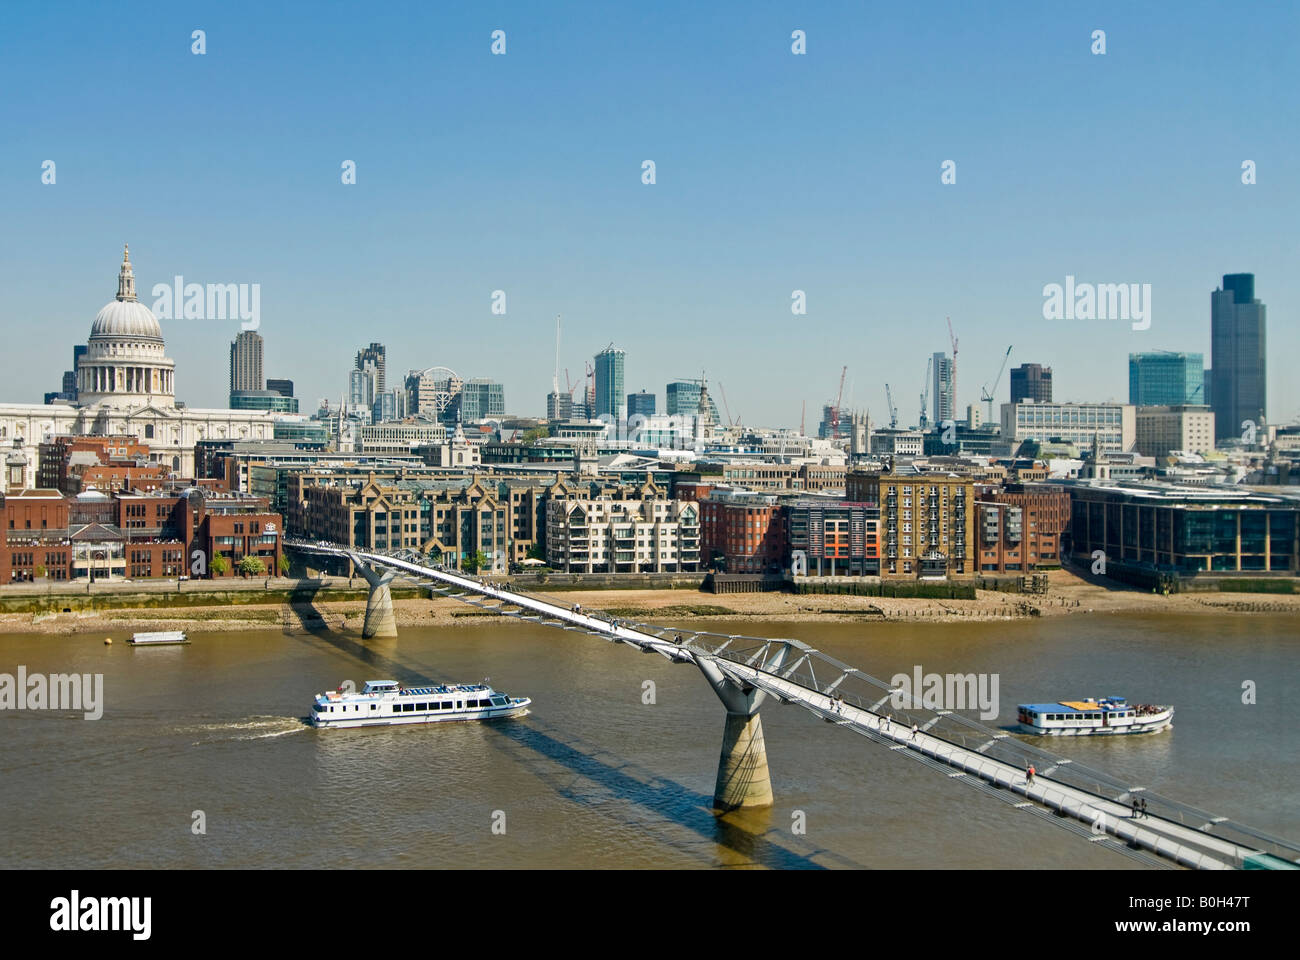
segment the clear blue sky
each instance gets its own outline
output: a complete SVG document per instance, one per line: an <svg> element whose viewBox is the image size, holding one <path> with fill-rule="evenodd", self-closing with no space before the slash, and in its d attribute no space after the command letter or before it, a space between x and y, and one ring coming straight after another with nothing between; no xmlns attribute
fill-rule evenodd
<svg viewBox="0 0 1300 960"><path fill-rule="evenodd" d="M98 309L114 295L122 244L129 241L143 300L155 282L261 283L267 375L293 378L305 410L344 391L354 351L374 339L388 344L390 376L436 364L504 381L510 412L541 413L552 374L554 315L564 314L563 366L574 372L611 340L627 351L627 389L653 389L705 367L744 422L796 425L806 399L810 428L847 363L853 404L883 418L885 380L912 421L928 354L948 347L945 315L959 335L959 402L974 402L1012 343L1012 363L1038 361L1054 367L1058 399L1126 399L1129 351L1209 348L1209 295L1225 272L1254 272L1269 315L1269 416L1282 421L1300 415L1300 391L1290 374L1300 302L1300 5L1293 3L749 3L287 4L167 3L6 4L0 19L0 274L6 378L0 401L34 401L55 388ZM180 398L195 406L224 406L233 323L165 322ZM1070 274L1082 281L1151 283L1153 323L1044 321L1042 287ZM791 290L807 291L808 317L791 316ZM506 290L508 315L490 315L492 290ZM507 55L490 55L490 33L506 30ZM791 55L793 29L807 31L807 56ZM1107 55L1090 54L1092 30L1106 30ZM191 55L191 30L206 30L206 55ZM940 185L940 163L957 162L957 184ZM357 185L340 184L342 161L357 162ZM1245 159L1257 162L1258 185L1240 184ZM657 162L657 184L640 183L644 159ZM57 162L57 184L41 184L43 160Z"/></svg>

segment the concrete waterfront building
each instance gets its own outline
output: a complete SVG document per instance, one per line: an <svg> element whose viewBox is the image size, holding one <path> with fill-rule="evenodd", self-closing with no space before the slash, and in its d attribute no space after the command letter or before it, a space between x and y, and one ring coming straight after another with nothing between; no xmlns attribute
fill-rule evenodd
<svg viewBox="0 0 1300 960"><path fill-rule="evenodd" d="M847 501L879 505L881 550L881 575L883 579L970 579L976 572L975 508L975 482L972 477L941 473L920 473L909 470L895 472L891 470L851 470L846 478Z"/></svg>
<svg viewBox="0 0 1300 960"><path fill-rule="evenodd" d="M150 309L138 301L129 251L125 251L119 271L117 297L97 313L77 371L77 401L52 405L0 403L0 447L7 447L17 438L25 451L29 468L28 486L33 482L39 443L57 436L131 435L148 445L150 459L168 466L172 472L188 477L194 474L194 444L203 439L271 439L275 414L263 411L196 408L176 404L175 364L166 354L162 328Z"/></svg>
<svg viewBox="0 0 1300 960"><path fill-rule="evenodd" d="M237 393L250 392L262 392L265 388L263 365L264 342L260 335L252 331L241 331L230 346L230 394L233 399ZM232 399L231 408L236 408Z"/></svg>
<svg viewBox="0 0 1300 960"><path fill-rule="evenodd" d="M595 356L595 409L592 416L598 417L604 415L619 421L626 418L624 380L625 352L611 344Z"/></svg>
<svg viewBox="0 0 1300 960"><path fill-rule="evenodd" d="M1203 405L1204 379L1203 355L1199 353L1158 351L1129 354L1129 402L1136 406L1170 406Z"/></svg>
<svg viewBox="0 0 1300 960"><path fill-rule="evenodd" d="M1023 363L1010 371L1010 402L1015 403L1027 400L1042 403L1051 402L1053 398L1052 389L1052 369L1036 363Z"/></svg>
<svg viewBox="0 0 1300 960"><path fill-rule="evenodd" d="M1135 418L1135 444L1137 452L1144 456L1159 458L1167 457L1177 450L1205 455L1215 450L1215 413L1201 405L1189 406L1170 405L1166 406L1146 406L1137 408Z"/></svg>
<svg viewBox="0 0 1300 960"><path fill-rule="evenodd" d="M1262 434L1266 411L1266 306L1254 297L1254 274L1231 274L1223 276L1223 286L1211 294L1211 339L1212 399L1217 440Z"/></svg>
<svg viewBox="0 0 1300 960"><path fill-rule="evenodd" d="M1001 437L1015 447L1027 439L1042 443L1059 440L1088 450L1097 442L1102 452L1124 452L1132 449L1136 439L1134 405L1113 402L1091 403L1068 403L1023 401L1001 404Z"/></svg>

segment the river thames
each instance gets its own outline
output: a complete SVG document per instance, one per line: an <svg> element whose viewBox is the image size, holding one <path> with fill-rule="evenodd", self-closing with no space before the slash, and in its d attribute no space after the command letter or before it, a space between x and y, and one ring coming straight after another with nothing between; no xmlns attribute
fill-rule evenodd
<svg viewBox="0 0 1300 960"><path fill-rule="evenodd" d="M8 867L743 868L1134 868L1138 865L795 708L767 702L762 712L776 805L718 818L709 810L725 713L697 670L587 636L514 620L476 618L462 626L405 628L395 641L333 633L197 632L190 646L140 650L93 635L0 636L0 672L104 674L104 716L91 722L74 713L6 710L0 714L0 821ZM1018 703L1112 695L1176 705L1173 731L1144 737L1052 739L1043 746L1161 793L1293 840L1300 832L1300 620L1286 616L1082 616L967 624L715 622L695 625L720 632L797 638L880 678L923 672L998 674L1000 716L990 726L1014 724ZM313 695L349 680L478 681L486 676L498 690L535 701L527 718L489 723L318 730L304 724ZM1255 704L1242 703L1246 681L1256 684ZM644 703L645 681L653 681L654 703Z"/></svg>

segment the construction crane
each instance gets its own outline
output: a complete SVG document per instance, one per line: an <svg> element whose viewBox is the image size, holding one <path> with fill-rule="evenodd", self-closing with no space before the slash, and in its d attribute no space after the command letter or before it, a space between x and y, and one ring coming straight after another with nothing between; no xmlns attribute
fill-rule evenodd
<svg viewBox="0 0 1300 960"><path fill-rule="evenodd" d="M927 368L923 382L923 387L920 396L920 404L919 427L921 431L925 431L928 421L927 409L932 376L933 359L932 355L927 361Z"/></svg>
<svg viewBox="0 0 1300 960"><path fill-rule="evenodd" d="M897 409L894 405L892 399L892 395L889 384L886 382L885 387L887 398L887 406L890 416L890 429L896 429L898 422Z"/></svg>
<svg viewBox="0 0 1300 960"><path fill-rule="evenodd" d="M987 404L986 417L986 422L992 422L993 418L992 406L998 386L1012 351L1012 346L1009 345L1002 361L1001 366L995 379L992 388L982 387L981 393L983 402Z"/></svg>
<svg viewBox="0 0 1300 960"><path fill-rule="evenodd" d="M718 381L719 391L720 391L728 421L728 426L734 426L736 421L732 419L724 387L720 380Z"/></svg>
<svg viewBox="0 0 1300 960"><path fill-rule="evenodd" d="M847 371L847 366L845 365L842 370L836 402L831 409L831 439L838 439L839 435L840 412L843 395L844 384Z"/></svg>
<svg viewBox="0 0 1300 960"><path fill-rule="evenodd" d="M557 314L556 323L555 360L553 375L552 390L552 394L558 394L558 377L560 357L561 331L561 316Z"/></svg>
<svg viewBox="0 0 1300 960"><path fill-rule="evenodd" d="M950 318L946 318L949 332L952 354L950 381L950 394L951 418L956 419L958 415L957 386L957 365L958 341L953 332Z"/></svg>

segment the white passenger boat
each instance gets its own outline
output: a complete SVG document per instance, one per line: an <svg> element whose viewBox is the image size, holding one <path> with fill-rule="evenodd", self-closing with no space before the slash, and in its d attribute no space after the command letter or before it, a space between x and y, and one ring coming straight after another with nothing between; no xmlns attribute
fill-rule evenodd
<svg viewBox="0 0 1300 960"><path fill-rule="evenodd" d="M1088 698L1077 701L1019 705L1019 722L1022 730L1028 733L1042 735L1099 735L1152 733L1171 728L1174 707L1166 705L1129 704L1123 697L1105 697L1100 699Z"/></svg>
<svg viewBox="0 0 1300 960"><path fill-rule="evenodd" d="M191 643L184 631L177 630L169 631L137 632L133 634L130 644L137 646L152 646L186 644Z"/></svg>
<svg viewBox="0 0 1300 960"><path fill-rule="evenodd" d="M372 681L359 693L340 690L319 694L313 702L310 720L314 727L350 727L508 718L525 715L531 698L510 697L494 690L486 684L446 684L406 688L391 680Z"/></svg>

